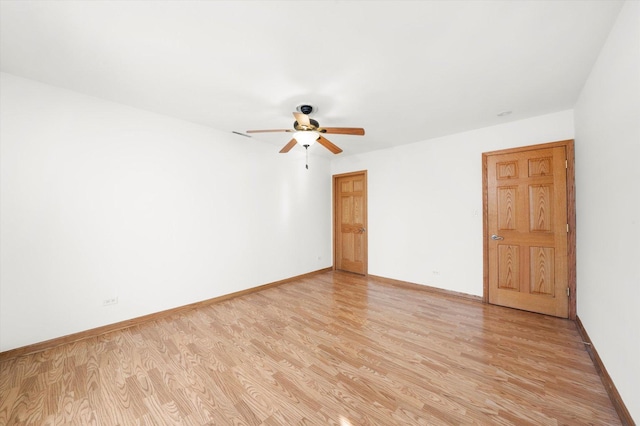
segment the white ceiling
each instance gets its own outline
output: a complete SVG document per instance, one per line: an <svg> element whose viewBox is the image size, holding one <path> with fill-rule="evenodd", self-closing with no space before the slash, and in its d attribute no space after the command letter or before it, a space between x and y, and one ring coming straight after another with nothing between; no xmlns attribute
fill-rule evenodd
<svg viewBox="0 0 640 426"><path fill-rule="evenodd" d="M621 1L302 1L0 1L0 63L2 71L230 132L251 129L290 128L293 122L292 112L299 103L311 103L319 108L313 117L325 126L365 127L366 136L332 135L329 139L344 149L343 156L426 139L572 108L621 6ZM255 143L273 143L275 152L289 140L289 134L254 134ZM497 117L503 110L513 110L512 115Z"/></svg>

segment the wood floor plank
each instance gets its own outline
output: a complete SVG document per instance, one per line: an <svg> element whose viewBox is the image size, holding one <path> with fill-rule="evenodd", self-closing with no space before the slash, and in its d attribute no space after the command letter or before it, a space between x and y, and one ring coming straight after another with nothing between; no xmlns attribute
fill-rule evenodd
<svg viewBox="0 0 640 426"><path fill-rule="evenodd" d="M490 305L454 296L389 285L385 280L336 272L327 272L188 311L43 351L0 362L0 425L201 425L205 424L240 425L440 425L461 424L534 425L578 424L617 425L619 420L573 322Z"/></svg>

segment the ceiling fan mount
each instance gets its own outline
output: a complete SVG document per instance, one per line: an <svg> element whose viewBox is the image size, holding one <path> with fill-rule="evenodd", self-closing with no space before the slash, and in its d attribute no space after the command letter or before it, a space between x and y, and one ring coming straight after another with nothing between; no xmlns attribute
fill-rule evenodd
<svg viewBox="0 0 640 426"><path fill-rule="evenodd" d="M293 129L246 130L247 134L253 133L290 132L294 132L294 136L280 151L280 153L288 153L295 145L299 143L307 148L310 144L309 140L304 142L296 140L302 136L308 136L310 132L314 132L318 137L310 142L317 142L335 154L340 154L343 150L331 142L322 135L327 134L357 135L361 136L365 134L364 128L329 127L320 127L319 121L309 118L308 114L315 112L317 108L311 105L305 104L301 104L296 107L297 112L293 113L295 120L293 124Z"/></svg>
<svg viewBox="0 0 640 426"><path fill-rule="evenodd" d="M317 112L317 107L307 104L301 104L296 107L296 111L304 114L307 115Z"/></svg>

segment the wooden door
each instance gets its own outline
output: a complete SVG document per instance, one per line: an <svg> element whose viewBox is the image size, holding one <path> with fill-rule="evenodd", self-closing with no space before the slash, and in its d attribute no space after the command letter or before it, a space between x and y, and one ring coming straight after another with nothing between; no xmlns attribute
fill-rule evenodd
<svg viewBox="0 0 640 426"><path fill-rule="evenodd" d="M340 270L366 275L367 271L367 175L365 171L334 176L334 268Z"/></svg>
<svg viewBox="0 0 640 426"><path fill-rule="evenodd" d="M571 263L568 256L571 243L569 236L568 194L568 160L566 143L555 143L532 147L483 154L485 180L485 272L489 303L567 318L570 312L569 300Z"/></svg>

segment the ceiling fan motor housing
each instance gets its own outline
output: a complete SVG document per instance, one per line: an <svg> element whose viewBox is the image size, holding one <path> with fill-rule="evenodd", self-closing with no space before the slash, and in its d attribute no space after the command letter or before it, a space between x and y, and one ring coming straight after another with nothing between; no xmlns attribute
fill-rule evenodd
<svg viewBox="0 0 640 426"><path fill-rule="evenodd" d="M310 124L316 129L320 127L318 121L317 121L313 119L309 119ZM299 124L298 121L294 121L293 127L297 130L307 130L307 129L303 129ZM310 129L308 129L308 130L312 130Z"/></svg>

